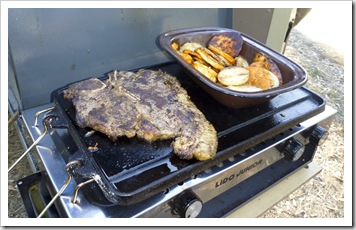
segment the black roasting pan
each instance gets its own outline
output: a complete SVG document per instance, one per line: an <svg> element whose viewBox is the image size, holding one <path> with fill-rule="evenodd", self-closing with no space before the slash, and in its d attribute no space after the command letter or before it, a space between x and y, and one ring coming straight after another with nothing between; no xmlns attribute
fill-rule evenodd
<svg viewBox="0 0 356 230"><path fill-rule="evenodd" d="M177 61L186 72L198 85L216 100L227 107L236 108L243 108L259 104L267 101L282 93L283 93L293 90L302 86L307 82L307 72L299 65L283 55L267 46L255 39L245 34L238 31L226 28L216 27L200 27L198 28L193 28L174 30L160 35L158 41L162 48ZM240 92L229 89L211 81L185 61L171 46L174 41L180 46L187 42L196 42L201 44L206 47L212 36L223 33L224 32L233 32L241 35L243 39L243 45L239 54L246 58L249 63L251 63L254 55L258 52L262 52L271 58L277 65L281 72L284 84L281 86L267 90L256 92Z"/></svg>

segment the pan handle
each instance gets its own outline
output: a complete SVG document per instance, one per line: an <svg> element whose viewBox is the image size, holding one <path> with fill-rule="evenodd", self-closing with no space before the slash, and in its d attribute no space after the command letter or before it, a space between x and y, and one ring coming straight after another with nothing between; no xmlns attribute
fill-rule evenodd
<svg viewBox="0 0 356 230"><path fill-rule="evenodd" d="M69 125L67 121L64 117L65 116L61 114L60 110L55 107L52 107L50 111L45 114L44 119L47 117L52 117L51 129L52 128L64 128L68 129Z"/></svg>

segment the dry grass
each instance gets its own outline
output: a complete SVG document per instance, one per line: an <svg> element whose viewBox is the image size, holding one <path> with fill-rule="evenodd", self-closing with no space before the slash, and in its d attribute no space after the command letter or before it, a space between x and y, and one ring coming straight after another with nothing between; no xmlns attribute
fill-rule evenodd
<svg viewBox="0 0 356 230"><path fill-rule="evenodd" d="M18 180L32 174L29 163L25 158L19 162L9 174L8 191L9 199L8 206L9 214L9 218L16 218L27 217L20 195L17 189L16 182ZM24 151L19 139L18 135L15 129L14 125L9 126L8 145L8 152L9 158L8 162L9 166L13 164L21 155Z"/></svg>
<svg viewBox="0 0 356 230"><path fill-rule="evenodd" d="M322 167L322 171L316 176L264 214L261 218L344 218L344 212L344 113L344 84L343 80L344 78L343 55L336 52L333 48L308 39L302 34L296 30L291 33L285 55L303 66L308 73L309 78L307 84L308 88L318 93L326 100L327 104L337 110L334 120L329 130L329 136L326 142L318 148L314 160Z"/></svg>

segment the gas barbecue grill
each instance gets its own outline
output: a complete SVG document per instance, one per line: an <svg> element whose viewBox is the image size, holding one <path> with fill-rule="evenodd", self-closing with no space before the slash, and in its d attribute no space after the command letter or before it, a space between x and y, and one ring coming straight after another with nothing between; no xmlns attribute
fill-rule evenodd
<svg viewBox="0 0 356 230"><path fill-rule="evenodd" d="M187 161L178 159L173 153L169 141L159 141L152 144L135 139L122 139L117 144L98 132L88 137L84 136L90 129L75 127L74 109L70 102L63 100L63 88L54 92L52 104L32 109L23 114L24 121L33 139L39 138L39 131L48 127L47 133L36 148L44 166L44 170L17 182L30 218L40 214L32 200L39 195L44 206L59 191L70 173L74 178L53 206L46 214L50 217L221 217L226 215L276 183L312 161L318 145L326 137L328 120L334 113L320 96L303 87L278 96L269 102L258 106L242 109L230 109L213 100L182 72L177 63L167 63L148 68L160 69L177 77L188 92L192 100L218 131L219 144L217 156L212 160L200 162L195 160ZM37 112L48 108L52 109L38 116L37 127L33 125ZM101 150L93 153L86 146L93 146L98 142ZM74 169L67 173L66 168L68 164L74 164Z"/></svg>
<svg viewBox="0 0 356 230"><path fill-rule="evenodd" d="M254 198L271 189L280 182L312 163L316 149L325 140L330 122L335 110L327 106L323 98L304 86L278 95L270 100L261 104L245 108L235 109L224 106L215 100L191 79L178 63L169 61L147 66L139 66L144 68L164 71L177 77L194 103L214 126L218 133L218 148L217 155L209 161L181 160L172 153L171 140L149 143L136 139L120 138L119 142L113 142L104 135L97 132L89 135L90 129L80 128L76 125L74 108L71 102L64 100L63 95L66 86L52 90L50 102L22 110L19 123L22 137L27 131L36 145L34 153L30 153L33 162L40 162L39 170L34 174L18 180L17 184L29 217L66 217L73 218L114 217L118 218L141 217L225 217L247 204ZM90 151L90 148L98 148L98 151ZM107 77L103 73L102 80Z"/></svg>

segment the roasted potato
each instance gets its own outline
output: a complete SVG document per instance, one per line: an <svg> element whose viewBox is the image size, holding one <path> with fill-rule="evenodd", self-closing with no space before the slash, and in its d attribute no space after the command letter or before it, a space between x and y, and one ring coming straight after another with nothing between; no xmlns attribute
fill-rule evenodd
<svg viewBox="0 0 356 230"><path fill-rule="evenodd" d="M233 57L221 50L211 45L209 45L208 48L209 49L217 55L220 55L221 56L231 63L231 65L235 65L236 61Z"/></svg>
<svg viewBox="0 0 356 230"><path fill-rule="evenodd" d="M196 61L194 62L193 62L192 66L200 72L209 79L214 82L218 81L217 80L217 76L218 74L214 70L207 66Z"/></svg>
<svg viewBox="0 0 356 230"><path fill-rule="evenodd" d="M219 70L221 70L226 67L220 63L211 55L211 51L204 47L200 47L196 49L195 52L199 53L199 54L202 58L205 61L215 68Z"/></svg>
<svg viewBox="0 0 356 230"><path fill-rule="evenodd" d="M239 55L235 58L236 62L236 66L244 67L245 68L249 66L249 64L247 60L243 56Z"/></svg>
<svg viewBox="0 0 356 230"><path fill-rule="evenodd" d="M197 57L194 57L193 55L193 60L198 62L204 65L209 66L210 66L209 63L208 63L202 59L201 59Z"/></svg>
<svg viewBox="0 0 356 230"><path fill-rule="evenodd" d="M183 53L179 51L176 52L188 63L191 64L193 63L193 58L188 54Z"/></svg>
<svg viewBox="0 0 356 230"><path fill-rule="evenodd" d="M264 90L262 89L257 87L249 84L242 84L244 85L240 85L236 86L237 85L231 86L233 85L227 86L227 88L235 91L248 92L256 92Z"/></svg>
<svg viewBox="0 0 356 230"><path fill-rule="evenodd" d="M246 69L242 67L232 66L234 67L227 67L223 69L218 73L218 77L217 77L219 82L225 85L242 85L246 83L249 79L249 70Z"/></svg>
<svg viewBox="0 0 356 230"><path fill-rule="evenodd" d="M201 55L198 53L194 51L188 50L184 50L183 53L188 54L193 57L198 57L196 58L202 59Z"/></svg>
<svg viewBox="0 0 356 230"><path fill-rule="evenodd" d="M177 51L179 47L178 43L174 42L171 44L172 49L176 51Z"/></svg>
<svg viewBox="0 0 356 230"><path fill-rule="evenodd" d="M264 68L268 70L274 74L278 79L281 86L283 84L283 80L282 75L277 65L277 64L274 63L273 60L266 55L260 52L256 53L251 64L253 66L259 66Z"/></svg>
<svg viewBox="0 0 356 230"><path fill-rule="evenodd" d="M250 71L248 83L264 90L265 90L279 86L279 81L277 77L271 72L263 68L259 67L253 67L249 66L251 67L246 68Z"/></svg>
<svg viewBox="0 0 356 230"><path fill-rule="evenodd" d="M232 90L244 92L255 92L276 87L282 84L283 80L277 65L267 56L264 54L259 52L254 55L251 65L244 57L238 54L241 50L243 41L241 35L234 33L223 33L212 37L208 43L208 47L203 47L201 44L193 42L188 42L179 47L177 43L172 43L172 47L184 60L210 80L221 86Z"/></svg>
<svg viewBox="0 0 356 230"><path fill-rule="evenodd" d="M194 50L200 47L203 47L200 43L192 42L187 42L183 44L179 49L180 52L183 52L185 50L196 51Z"/></svg>
<svg viewBox="0 0 356 230"><path fill-rule="evenodd" d="M233 57L236 57L240 52L242 48L243 43L243 39L241 35L238 33L230 32L226 32L216 35L214 35L208 43L208 46L212 46L228 54Z"/></svg>
<svg viewBox="0 0 356 230"><path fill-rule="evenodd" d="M249 65L252 67L258 67L263 68L268 70L269 66L268 62L262 61L257 61L253 62Z"/></svg>
<svg viewBox="0 0 356 230"><path fill-rule="evenodd" d="M222 65L226 67L232 66L234 65L230 63L227 59L222 56L218 54L216 54L212 52L209 50L210 51L212 56Z"/></svg>

